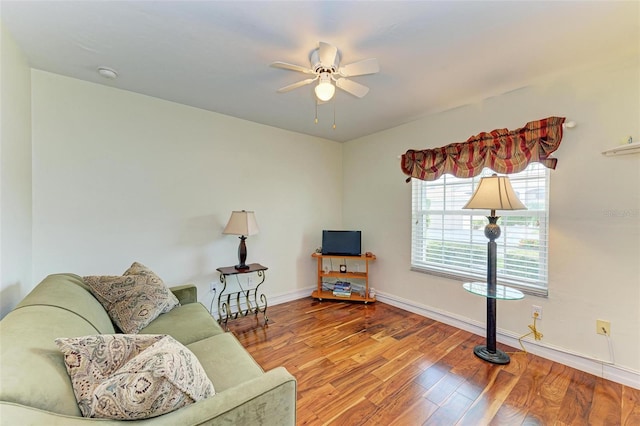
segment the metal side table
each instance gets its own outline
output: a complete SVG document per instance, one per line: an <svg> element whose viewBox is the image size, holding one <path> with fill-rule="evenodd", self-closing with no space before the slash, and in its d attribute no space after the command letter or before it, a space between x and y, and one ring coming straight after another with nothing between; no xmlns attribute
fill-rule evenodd
<svg viewBox="0 0 640 426"><path fill-rule="evenodd" d="M220 275L220 281L223 287L218 299L218 322L224 325L228 332L227 324L229 319L236 319L240 316L246 316L253 314L263 313L265 326L269 320L266 314L267 306L267 298L263 293L259 293L259 289L265 280L265 271L269 268L256 263L248 265L248 269L237 270L234 266L216 268ZM255 287L246 284L244 288L239 277L247 274L255 274L258 281ZM227 289L228 279L235 275L239 291L224 293ZM250 282L252 277L248 277L246 281Z"/></svg>

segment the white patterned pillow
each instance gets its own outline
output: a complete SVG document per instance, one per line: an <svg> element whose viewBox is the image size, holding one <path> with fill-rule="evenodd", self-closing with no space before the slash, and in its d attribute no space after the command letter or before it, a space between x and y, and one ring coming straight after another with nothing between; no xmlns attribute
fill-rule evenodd
<svg viewBox="0 0 640 426"><path fill-rule="evenodd" d="M136 275L140 275L149 276L155 282L164 284L161 278L146 266L138 262L134 262L124 273L123 276ZM166 313L175 307L180 305L179 301L173 293L169 289L165 287L167 291L167 305L162 309L162 313Z"/></svg>
<svg viewBox="0 0 640 426"><path fill-rule="evenodd" d="M167 312L179 304L177 299L160 278L143 265L135 263L122 276L87 276L83 278L93 294L104 307L114 323L125 333L137 333L161 314Z"/></svg>
<svg viewBox="0 0 640 426"><path fill-rule="evenodd" d="M65 365L70 376L79 407L84 417L130 420L148 418L158 416L215 395L214 387L196 357L191 351L171 337L163 335L137 335L118 334L114 335L101 335L72 338L59 338L54 341L64 356Z"/></svg>

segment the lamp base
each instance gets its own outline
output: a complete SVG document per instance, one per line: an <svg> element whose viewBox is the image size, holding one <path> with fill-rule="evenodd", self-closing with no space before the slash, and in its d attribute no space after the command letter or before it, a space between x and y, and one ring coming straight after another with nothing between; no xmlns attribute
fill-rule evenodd
<svg viewBox="0 0 640 426"><path fill-rule="evenodd" d="M495 352L490 352L486 345L479 345L474 348L474 354L478 357L488 362L496 364L507 364L511 361L509 355L502 351L498 349L495 350Z"/></svg>
<svg viewBox="0 0 640 426"><path fill-rule="evenodd" d="M245 241L247 237L243 235L239 236L240 241L238 249L238 256L239 264L235 266L236 271L237 270L244 270L249 269L249 266L245 264L245 263L247 256L246 244Z"/></svg>

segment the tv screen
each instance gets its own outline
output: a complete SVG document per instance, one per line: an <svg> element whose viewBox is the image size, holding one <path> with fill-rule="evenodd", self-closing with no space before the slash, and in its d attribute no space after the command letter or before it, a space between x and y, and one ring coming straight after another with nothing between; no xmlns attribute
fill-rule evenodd
<svg viewBox="0 0 640 426"><path fill-rule="evenodd" d="M334 255L357 256L361 255L361 231L323 230L322 239L322 255Z"/></svg>

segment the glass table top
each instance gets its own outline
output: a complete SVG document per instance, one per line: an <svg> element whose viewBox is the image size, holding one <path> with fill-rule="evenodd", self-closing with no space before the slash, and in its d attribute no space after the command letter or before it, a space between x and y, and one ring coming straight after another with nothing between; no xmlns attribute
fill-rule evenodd
<svg viewBox="0 0 640 426"><path fill-rule="evenodd" d="M464 289L471 293L489 298L504 300L516 300L524 298L524 294L519 290L509 287L501 285L496 285L496 288L493 292L488 289L487 283L481 282L468 282L463 284Z"/></svg>

